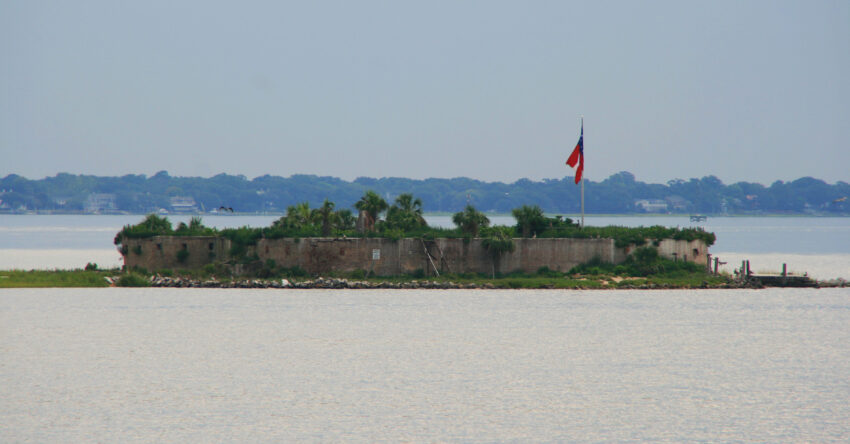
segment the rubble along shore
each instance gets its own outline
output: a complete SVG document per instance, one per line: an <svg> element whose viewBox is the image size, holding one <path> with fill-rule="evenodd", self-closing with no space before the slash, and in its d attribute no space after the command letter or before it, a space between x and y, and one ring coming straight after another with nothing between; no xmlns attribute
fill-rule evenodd
<svg viewBox="0 0 850 444"><path fill-rule="evenodd" d="M285 279L266 280L262 279L250 279L229 281L203 280L175 277L151 276L149 279L151 287L166 288L228 288L251 289L438 289L498 289L515 287L497 285L491 282L465 282L414 280L401 282L352 280L339 278L317 278L312 280L292 281ZM599 280L587 280L587 284L565 287L556 287L552 285L544 285L537 287L522 287L530 289L673 289L749 289L762 287L752 282L741 283L732 281L719 284L710 284L706 282L699 286L688 286L665 283L637 283L631 284L627 281L613 285L608 285ZM847 282L842 280L834 285L823 286L848 286Z"/></svg>

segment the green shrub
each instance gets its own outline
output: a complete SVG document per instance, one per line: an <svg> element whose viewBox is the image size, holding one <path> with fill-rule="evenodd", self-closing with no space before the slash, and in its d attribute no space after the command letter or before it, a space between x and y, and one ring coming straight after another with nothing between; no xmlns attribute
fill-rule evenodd
<svg viewBox="0 0 850 444"><path fill-rule="evenodd" d="M385 229L382 233L383 237L387 238L393 241L397 241L403 238L405 235L404 231L398 228L391 228L389 229Z"/></svg>
<svg viewBox="0 0 850 444"><path fill-rule="evenodd" d="M96 263L90 263L90 262L86 264L85 269L87 271L97 271L98 269L98 267Z"/></svg>
<svg viewBox="0 0 850 444"><path fill-rule="evenodd" d="M536 273L538 276L543 277L557 278L563 276L563 273L553 270L546 266L539 268Z"/></svg>
<svg viewBox="0 0 850 444"><path fill-rule="evenodd" d="M180 263L184 263L188 259L190 252L186 249L182 249L178 251L176 255L177 259Z"/></svg>
<svg viewBox="0 0 850 444"><path fill-rule="evenodd" d="M171 223L166 217L161 217L155 214L149 214L143 221L136 225L127 225L115 236L114 241L115 245L119 245L123 243L125 239L136 238L146 238L158 235L164 235L173 234Z"/></svg>
<svg viewBox="0 0 850 444"><path fill-rule="evenodd" d="M134 273L129 273L121 276L116 283L117 286L124 287L147 287L151 285L149 280L145 277L141 275Z"/></svg>
<svg viewBox="0 0 850 444"><path fill-rule="evenodd" d="M510 288L514 289L523 288L524 284L523 281L514 279L510 279L506 281L507 286Z"/></svg>
<svg viewBox="0 0 850 444"><path fill-rule="evenodd" d="M264 229L258 228L252 228L245 226L234 229L225 229L220 232L221 235L231 241L231 247L229 253L231 257L238 258L245 255L247 252L247 247L255 245L259 239L263 237L264 233Z"/></svg>
<svg viewBox="0 0 850 444"><path fill-rule="evenodd" d="M284 275L284 276L293 278L296 277L305 277L309 274L301 267L297 265L289 268L280 268L280 274Z"/></svg>
<svg viewBox="0 0 850 444"><path fill-rule="evenodd" d="M348 276L352 279L364 279L366 275L366 271L361 269L359 269L352 271Z"/></svg>
<svg viewBox="0 0 850 444"><path fill-rule="evenodd" d="M141 255L142 253L142 249L141 245L137 245L133 247L133 252L137 255Z"/></svg>

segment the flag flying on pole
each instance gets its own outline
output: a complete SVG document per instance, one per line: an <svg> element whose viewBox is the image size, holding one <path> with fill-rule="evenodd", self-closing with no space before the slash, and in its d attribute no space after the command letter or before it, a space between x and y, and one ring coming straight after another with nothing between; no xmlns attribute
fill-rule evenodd
<svg viewBox="0 0 850 444"><path fill-rule="evenodd" d="M582 121L581 134L579 140L576 146L566 162L567 165L571 167L576 167L576 164L579 164L576 170L575 179L575 183L577 184L581 181L583 170L583 123Z"/></svg>

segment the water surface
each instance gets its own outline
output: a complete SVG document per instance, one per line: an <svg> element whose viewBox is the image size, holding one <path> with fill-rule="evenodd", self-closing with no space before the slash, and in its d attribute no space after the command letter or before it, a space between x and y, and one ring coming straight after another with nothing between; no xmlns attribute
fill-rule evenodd
<svg viewBox="0 0 850 444"><path fill-rule="evenodd" d="M753 291L388 291L127 289L0 289L0 425L0 442L113 442L474 441L687 441L846 442L850 437L850 290L777 289Z"/></svg>

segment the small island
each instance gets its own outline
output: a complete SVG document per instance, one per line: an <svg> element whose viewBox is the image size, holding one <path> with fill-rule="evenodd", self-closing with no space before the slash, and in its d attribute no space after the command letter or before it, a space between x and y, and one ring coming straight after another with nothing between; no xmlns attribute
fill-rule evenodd
<svg viewBox="0 0 850 444"><path fill-rule="evenodd" d="M547 217L538 206L524 205L511 211L517 223L513 226L491 226L487 216L470 205L452 216L455 229L429 227L423 216L421 200L408 193L399 195L391 205L373 191L368 191L354 205L358 215L347 209L338 210L327 198L319 208L311 208L307 202L287 208L286 214L267 227L245 227L220 230L205 226L198 216L174 228L166 217L151 214L138 224L125 226L114 239L124 258L125 269L138 282L166 286L229 286L239 282L268 282L249 285L334 288L700 288L732 285L727 277L709 273L709 248L716 236L699 228L636 227L584 227L563 216Z"/></svg>
<svg viewBox="0 0 850 444"><path fill-rule="evenodd" d="M287 208L287 213L268 226L219 229L205 226L198 216L176 227L165 217L151 213L137 224L124 226L113 239L124 259L124 268L103 270L91 262L83 270L25 271L0 271L0 288L141 286L195 288L392 289L634 289L755 288L771 284L752 278L748 271L731 275L717 272L707 248L715 243L715 235L700 228L635 227L583 227L564 216L547 217L538 206L523 205L511 211L517 223L511 226L492 226L487 216L470 205L452 216L455 228L428 227L423 214L421 201L410 194L401 194L391 205L370 190L353 206L358 215L347 209L338 209L327 198L319 208L311 208L307 202ZM846 287L847 281L838 279L820 282L811 281L805 286ZM784 273L777 280L785 285Z"/></svg>

